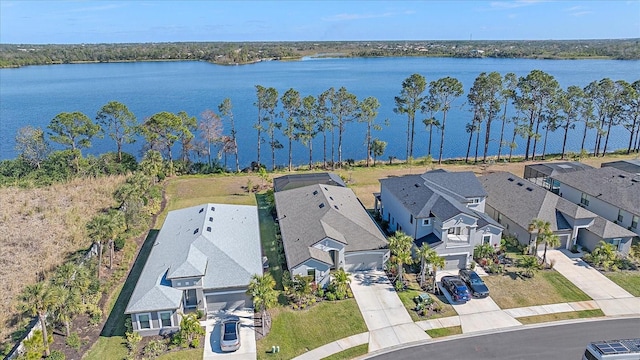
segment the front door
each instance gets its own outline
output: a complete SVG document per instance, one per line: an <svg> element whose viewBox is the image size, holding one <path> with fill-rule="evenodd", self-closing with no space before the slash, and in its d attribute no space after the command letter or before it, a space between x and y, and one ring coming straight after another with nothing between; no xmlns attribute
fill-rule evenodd
<svg viewBox="0 0 640 360"><path fill-rule="evenodd" d="M185 308L189 308L196 307L197 303L196 289L187 289L189 290L184 290L184 306Z"/></svg>

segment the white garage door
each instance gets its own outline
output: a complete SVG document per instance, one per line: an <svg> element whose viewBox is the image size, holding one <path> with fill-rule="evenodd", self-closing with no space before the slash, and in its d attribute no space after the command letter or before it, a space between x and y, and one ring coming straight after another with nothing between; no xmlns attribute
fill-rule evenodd
<svg viewBox="0 0 640 360"><path fill-rule="evenodd" d="M226 311L230 311L243 309L251 306L250 300L247 294L243 291L241 292L225 293L215 294L211 294L205 295L206 300L207 304L207 312Z"/></svg>
<svg viewBox="0 0 640 360"><path fill-rule="evenodd" d="M352 254L345 254L345 265L344 267L345 271L350 272L379 269L382 267L382 255L377 253L356 253Z"/></svg>
<svg viewBox="0 0 640 360"><path fill-rule="evenodd" d="M445 265L444 270L453 270L462 269L466 267L466 261L467 257L466 254L461 254L463 255L459 255L445 256Z"/></svg>

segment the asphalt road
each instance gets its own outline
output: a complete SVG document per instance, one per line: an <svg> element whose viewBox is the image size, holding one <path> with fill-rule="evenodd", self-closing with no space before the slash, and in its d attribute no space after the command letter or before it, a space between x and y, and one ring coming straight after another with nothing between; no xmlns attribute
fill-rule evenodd
<svg viewBox="0 0 640 360"><path fill-rule="evenodd" d="M580 359L589 341L629 338L640 338L640 318L621 319L590 321L558 325L529 328L477 336L463 337L445 341L438 341L369 357L366 359L387 360L437 359L442 360L479 360L483 359L502 360L576 359Z"/></svg>

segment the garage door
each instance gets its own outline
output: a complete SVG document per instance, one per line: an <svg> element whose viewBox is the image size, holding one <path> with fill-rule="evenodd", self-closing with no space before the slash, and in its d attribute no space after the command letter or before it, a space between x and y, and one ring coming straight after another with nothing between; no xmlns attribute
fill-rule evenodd
<svg viewBox="0 0 640 360"><path fill-rule="evenodd" d="M226 311L230 311L243 309L251 306L251 302L250 299L246 293L243 291L241 292L225 293L211 294L205 295L207 304L207 312L214 312L223 310Z"/></svg>
<svg viewBox="0 0 640 360"><path fill-rule="evenodd" d="M356 253L352 254L345 254L345 264L344 269L348 272L362 271L366 270L381 269L382 265L382 255L378 253Z"/></svg>
<svg viewBox="0 0 640 360"><path fill-rule="evenodd" d="M461 255L445 256L445 265L444 270L453 270L462 269L466 267L466 261L467 257L465 253Z"/></svg>
<svg viewBox="0 0 640 360"><path fill-rule="evenodd" d="M569 235L560 235L559 238L560 242L560 246L558 248L566 249L567 247L567 243L569 240Z"/></svg>

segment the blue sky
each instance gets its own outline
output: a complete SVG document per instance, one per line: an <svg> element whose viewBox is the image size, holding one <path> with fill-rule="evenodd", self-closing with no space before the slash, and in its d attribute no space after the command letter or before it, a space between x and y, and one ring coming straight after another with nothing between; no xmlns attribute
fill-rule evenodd
<svg viewBox="0 0 640 360"><path fill-rule="evenodd" d="M482 1L297 1L97 1L93 0L57 1L18 1L0 0L0 43L112 43L135 42L210 41L319 41L354 40L498 40L516 40L640 38L640 0L574 1L512 0Z"/></svg>

